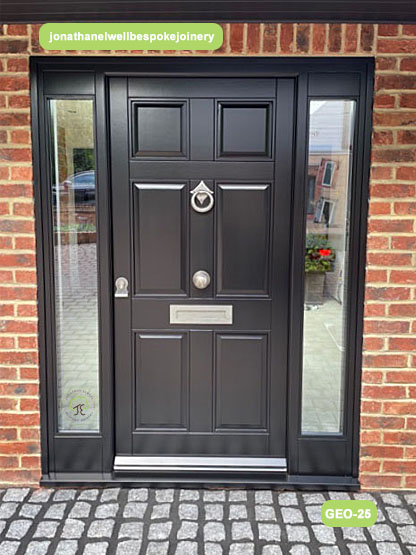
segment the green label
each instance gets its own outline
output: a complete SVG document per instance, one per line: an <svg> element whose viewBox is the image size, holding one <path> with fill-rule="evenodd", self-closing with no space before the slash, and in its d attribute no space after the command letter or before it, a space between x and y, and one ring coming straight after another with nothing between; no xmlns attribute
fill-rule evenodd
<svg viewBox="0 0 416 555"><path fill-rule="evenodd" d="M220 25L213 23L46 23L40 28L39 39L41 46L47 50L215 50L221 47L223 40L223 31Z"/></svg>
<svg viewBox="0 0 416 555"><path fill-rule="evenodd" d="M376 523L377 517L377 508L374 502L367 500L329 500L322 505L321 512L321 518L323 523L329 527L369 527Z"/></svg>

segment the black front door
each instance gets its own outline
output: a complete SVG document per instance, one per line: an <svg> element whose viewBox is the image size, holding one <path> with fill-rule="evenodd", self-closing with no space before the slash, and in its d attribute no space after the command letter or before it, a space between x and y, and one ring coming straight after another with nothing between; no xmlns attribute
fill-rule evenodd
<svg viewBox="0 0 416 555"><path fill-rule="evenodd" d="M152 460L188 458L198 465L198 460L239 461L243 464L285 466L286 390L289 297L291 166L294 85L292 79L184 78L125 78L110 79L111 174L113 219L115 371L116 401L116 468L138 468Z"/></svg>

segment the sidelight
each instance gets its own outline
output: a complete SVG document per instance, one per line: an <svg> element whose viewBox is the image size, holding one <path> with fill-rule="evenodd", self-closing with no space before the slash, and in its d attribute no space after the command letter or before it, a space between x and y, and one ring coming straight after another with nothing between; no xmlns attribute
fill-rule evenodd
<svg viewBox="0 0 416 555"><path fill-rule="evenodd" d="M56 342L56 379L59 431L97 431L99 427L99 387L97 271L96 190L93 99L50 99L48 107L50 122L50 148L53 242L54 295Z"/></svg>
<svg viewBox="0 0 416 555"><path fill-rule="evenodd" d="M309 150L306 197L307 201L306 219L304 313L303 352L302 424L302 434L343 433L344 408L347 322L349 285L348 280L349 240L352 157L355 111L355 100L333 99L329 100L312 100L309 105Z"/></svg>

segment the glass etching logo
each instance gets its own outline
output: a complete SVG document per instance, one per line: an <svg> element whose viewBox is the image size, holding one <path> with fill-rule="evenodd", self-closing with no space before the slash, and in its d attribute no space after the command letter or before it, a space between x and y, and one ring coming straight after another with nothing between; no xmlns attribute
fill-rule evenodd
<svg viewBox="0 0 416 555"><path fill-rule="evenodd" d="M95 400L93 396L89 391L82 389L71 389L65 396L64 408L67 417L74 421L79 422L88 421L94 415L96 408Z"/></svg>

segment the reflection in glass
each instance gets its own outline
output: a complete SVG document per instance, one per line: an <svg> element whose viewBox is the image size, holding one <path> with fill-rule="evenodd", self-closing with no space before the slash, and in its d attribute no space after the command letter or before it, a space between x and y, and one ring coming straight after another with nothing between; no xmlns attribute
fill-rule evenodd
<svg viewBox="0 0 416 555"><path fill-rule="evenodd" d="M99 429L98 352L98 328L96 220L94 130L93 101L88 99L57 99L49 101L51 144L51 164L53 211L54 266L58 418L58 431L85 430L95 431Z"/></svg>
<svg viewBox="0 0 416 555"><path fill-rule="evenodd" d="M315 100L310 102L309 155L307 178L307 202L306 219L304 323L303 354L302 433L343 433L343 407L346 334L348 255L349 222L352 150L355 109L355 100Z"/></svg>

